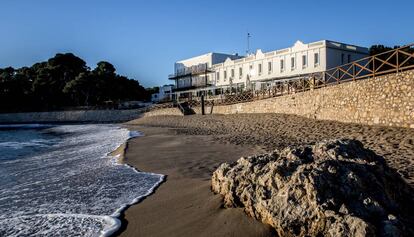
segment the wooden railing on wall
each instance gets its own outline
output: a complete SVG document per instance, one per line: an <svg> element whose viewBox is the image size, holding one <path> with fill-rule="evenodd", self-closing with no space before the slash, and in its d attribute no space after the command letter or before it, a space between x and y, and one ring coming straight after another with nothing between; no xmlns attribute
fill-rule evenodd
<svg viewBox="0 0 414 237"><path fill-rule="evenodd" d="M333 68L327 70L327 71L309 74L295 79L279 81L276 78L266 89L258 90L253 90L235 91L231 89L223 94L216 96L207 96L206 105L213 104L232 104L246 102L274 97L306 91L357 80L365 79L392 73L397 73L414 68L414 44L410 44L405 46L382 53L364 58ZM199 106L199 98L192 98L189 105Z"/></svg>
<svg viewBox="0 0 414 237"><path fill-rule="evenodd" d="M214 96L210 95L206 95L205 106L234 104L269 98L302 92L347 82L365 79L392 73L397 73L414 68L414 44L410 44L405 46L382 53L364 58L321 72L309 74L296 79L284 80L280 80L276 79L272 81L270 86L261 90L235 90L235 88L226 89L223 94ZM143 109L143 112L164 108L169 108L178 107L178 104L185 101L181 100L152 106ZM200 106L200 97L192 97L192 100L185 100L190 107Z"/></svg>
<svg viewBox="0 0 414 237"><path fill-rule="evenodd" d="M392 73L398 72L414 68L414 44L410 44L405 46L362 59L330 69L324 72L323 73L327 83L331 83L333 82L340 83L346 81L352 80L356 80Z"/></svg>

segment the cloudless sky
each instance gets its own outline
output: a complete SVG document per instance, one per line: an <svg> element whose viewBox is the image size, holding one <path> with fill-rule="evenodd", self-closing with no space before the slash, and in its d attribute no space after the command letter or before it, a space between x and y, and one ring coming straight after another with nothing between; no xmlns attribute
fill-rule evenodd
<svg viewBox="0 0 414 237"><path fill-rule="evenodd" d="M59 52L71 52L85 60L90 67L94 68L97 62L103 60L111 62L116 68L118 73L139 80L145 87L171 83L166 77L172 72L175 61L210 52L238 53L244 54L246 47L246 35L248 30L252 35L250 48L268 51L292 46L297 39L306 43L323 39L327 39L369 47L371 44L402 45L414 42L414 0L399 0L387 1L381 0L317 1L295 1L259 0L253 1L199 0L148 0L144 1L110 0L0 0L0 68L8 66L18 67L29 66L37 62L46 60Z"/></svg>

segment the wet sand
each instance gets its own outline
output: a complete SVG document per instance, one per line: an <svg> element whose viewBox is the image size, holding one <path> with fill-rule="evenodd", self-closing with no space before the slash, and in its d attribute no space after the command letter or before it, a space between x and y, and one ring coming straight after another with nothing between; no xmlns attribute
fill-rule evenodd
<svg viewBox="0 0 414 237"><path fill-rule="evenodd" d="M272 114L234 114L236 115L180 116L167 116L147 117L129 122L127 125L144 132L145 136L134 139L129 142L124 161L142 171L166 174L168 179L153 194L138 204L127 209L125 216L128 223L121 236L275 236L269 227L246 216L241 209L222 209L221 197L210 192L210 182L211 174L220 163L236 160L242 156L250 155L283 148L289 145L307 144L329 139L348 138L360 140L365 146L385 158L388 164L399 172L408 183L414 186L414 129L383 127L314 120L292 115Z"/></svg>
<svg viewBox="0 0 414 237"><path fill-rule="evenodd" d="M325 140L346 138L359 140L368 148L385 158L389 166L397 170L408 183L414 186L414 129L408 128L373 126L322 120L315 120L293 115L277 114L234 114L230 115L211 115L203 116L199 115L185 116L162 116L141 118L130 122L132 124L156 127L168 127L175 128L178 134L195 135L211 135L221 142L242 145L256 145L269 152L275 149L282 149L288 146L293 146L318 142Z"/></svg>
<svg viewBox="0 0 414 237"><path fill-rule="evenodd" d="M242 156L255 154L262 151L252 146L246 146L242 147L229 144L222 144L214 141L211 136L193 135L177 135L174 131L164 128L153 128L131 127L144 132L145 136L130 140L124 158L126 162L142 171L158 173L167 175L166 180L155 192L140 203L128 208L125 213L125 218L128 222L125 229L119 236L262 236L274 236L273 231L270 227L245 215L242 209L228 209L222 208L221 196L212 194L210 187L211 174L221 162L235 161Z"/></svg>

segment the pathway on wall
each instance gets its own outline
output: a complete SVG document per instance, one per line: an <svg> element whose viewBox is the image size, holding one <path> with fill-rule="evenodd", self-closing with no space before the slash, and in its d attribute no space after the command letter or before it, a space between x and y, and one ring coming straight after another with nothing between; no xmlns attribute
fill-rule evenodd
<svg viewBox="0 0 414 237"><path fill-rule="evenodd" d="M340 121L372 125L376 125L406 127L414 128L414 69L397 74L395 73L369 79L351 82L304 92L266 99L229 105L215 105L211 113L218 114L253 113L276 113L293 114L316 119ZM180 111L174 108L149 112L144 116L161 115L179 115ZM194 111L198 114L202 114L200 107L193 107ZM211 107L207 107L205 111L211 111Z"/></svg>

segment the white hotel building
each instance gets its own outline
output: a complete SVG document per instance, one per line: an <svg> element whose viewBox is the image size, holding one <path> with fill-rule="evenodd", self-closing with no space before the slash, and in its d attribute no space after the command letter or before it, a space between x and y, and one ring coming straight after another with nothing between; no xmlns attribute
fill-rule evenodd
<svg viewBox="0 0 414 237"><path fill-rule="evenodd" d="M288 80L303 77L312 73L322 72L327 70L368 56L368 48L325 40L305 44L298 40L292 47L268 52L263 52L259 49L256 53L243 56L215 53L211 53L176 62L175 65L175 73L168 78L174 80L176 86L175 91L178 96L186 96L190 95L195 96L201 93L217 94L230 88L241 90L245 88L249 88L255 90L262 89L272 85L272 82L283 80Z"/></svg>

